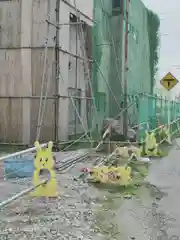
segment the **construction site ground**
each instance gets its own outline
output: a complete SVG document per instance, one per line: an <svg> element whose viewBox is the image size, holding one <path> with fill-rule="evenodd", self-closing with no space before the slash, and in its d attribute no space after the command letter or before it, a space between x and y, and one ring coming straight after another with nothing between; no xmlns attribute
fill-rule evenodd
<svg viewBox="0 0 180 240"><path fill-rule="evenodd" d="M89 159L88 162L82 162L78 163L66 173L62 174L57 174L57 178L59 197L52 199L39 199L28 196L22 198L16 201L0 210L0 240L6 239L21 240L30 239L37 240L48 239L46 240L57 239L81 239L86 240L90 239L97 240L126 240L130 239L145 240L153 239L158 240L180 239L180 210L179 206L180 192L180 183L179 185L180 173L179 155L180 149L180 139L177 139L168 156L168 157L160 159L153 159L151 166L149 168L149 175L147 179L153 186L147 187L143 186L136 190L136 195L124 198L123 192L115 191L111 191L110 189L98 188L77 178L82 167L90 167L94 159ZM2 201L26 188L32 184L32 179L24 180L6 180L3 176L3 169L1 164L0 178L0 186L1 190L0 199ZM61 153L57 153L57 161L62 160L63 156Z"/></svg>

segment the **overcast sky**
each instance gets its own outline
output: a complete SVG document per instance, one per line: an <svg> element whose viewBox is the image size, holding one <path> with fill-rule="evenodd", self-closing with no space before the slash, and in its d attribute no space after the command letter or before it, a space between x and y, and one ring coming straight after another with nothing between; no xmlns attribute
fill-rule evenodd
<svg viewBox="0 0 180 240"><path fill-rule="evenodd" d="M167 1L161 0L142 0L147 7L155 11L159 16L161 21L160 32L161 45L160 52L159 74L158 75L157 80L164 76L169 71L173 73L179 80L180 81L180 23L180 0L169 0L171 1L165 0ZM177 95L180 91L180 83L174 89L172 93L173 95ZM177 69L177 65L179 65L179 69Z"/></svg>

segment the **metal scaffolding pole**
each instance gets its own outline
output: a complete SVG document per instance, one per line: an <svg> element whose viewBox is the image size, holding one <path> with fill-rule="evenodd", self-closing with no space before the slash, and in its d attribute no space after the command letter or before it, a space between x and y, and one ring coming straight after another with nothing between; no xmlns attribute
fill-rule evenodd
<svg viewBox="0 0 180 240"><path fill-rule="evenodd" d="M59 27L58 27L60 20L60 0L56 0L56 10L55 8L56 14L56 38L55 55L55 64L56 68L55 81L55 86L56 96L60 95L59 94L59 61L60 63L59 50L60 47L59 42ZM57 99L55 101L55 123L54 132L55 142L58 142L58 134L59 116L59 99L57 96Z"/></svg>
<svg viewBox="0 0 180 240"><path fill-rule="evenodd" d="M0 203L0 209L3 207L7 206L9 204L25 195L26 195L31 192L38 188L39 186L47 184L48 180L46 179L47 180L43 180L42 182L35 186L30 187L11 197L4 201Z"/></svg>
<svg viewBox="0 0 180 240"><path fill-rule="evenodd" d="M0 161L2 161L6 160L10 158L16 157L29 153L36 151L36 147L31 147L33 148L30 148L17 152L10 154L0 157ZM47 143L43 143L45 144L41 144L40 147L43 148L47 146L49 144Z"/></svg>
<svg viewBox="0 0 180 240"><path fill-rule="evenodd" d="M123 106L125 110L124 112L123 121L123 133L126 139L127 139L128 123L128 112L127 107L128 103L127 100L128 86L127 82L128 74L128 41L129 31L128 27L129 23L129 0L126 0L126 10L125 27L126 25L125 32L125 58L124 81L124 106Z"/></svg>

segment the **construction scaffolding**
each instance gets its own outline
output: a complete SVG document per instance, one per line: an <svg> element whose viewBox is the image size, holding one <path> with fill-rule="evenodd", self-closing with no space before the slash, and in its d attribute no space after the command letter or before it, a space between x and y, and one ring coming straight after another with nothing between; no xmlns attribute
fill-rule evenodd
<svg viewBox="0 0 180 240"><path fill-rule="evenodd" d="M31 11L32 14L16 14L25 9L18 3L13 3L14 8L13 13L17 15L19 22L23 21L32 25L22 30L28 37L22 39L29 40L21 43L18 49L13 41L11 46L6 47L6 43L2 41L1 54L2 58L1 71L1 85L0 102L1 118L0 122L1 142L22 143L27 144L32 143L36 139L43 141L51 139L57 142L68 140L68 136L74 138L73 136L88 132L88 127L91 123L92 100L91 72L92 74L92 54L91 27L92 19L82 12L76 5L76 1L70 3L64 0L59 0L55 1L43 1L39 4L34 0L25 7L26 12ZM5 22L2 23L3 29L2 40L4 40L6 32L6 27ZM19 59L12 55L13 51L22 52ZM6 5L5 11L11 11L12 4L11 2ZM11 79L11 83L14 88L9 86L9 81L3 82L6 76ZM19 26L18 23L11 21L10 24ZM22 19L18 16L23 16L30 19ZM44 11L42 14L37 13ZM42 31L39 32L40 26ZM24 66L27 62L28 66ZM25 85L23 81L26 81Z"/></svg>

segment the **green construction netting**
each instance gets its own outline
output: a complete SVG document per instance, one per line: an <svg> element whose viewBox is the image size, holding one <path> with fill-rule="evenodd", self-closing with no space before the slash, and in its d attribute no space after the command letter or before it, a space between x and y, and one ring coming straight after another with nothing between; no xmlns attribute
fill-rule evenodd
<svg viewBox="0 0 180 240"><path fill-rule="evenodd" d="M158 120L163 124L168 123L168 110L169 108L171 121L180 115L180 108L179 103L171 102L170 104L166 99L162 99L153 94L154 82L154 77L157 61L157 53L158 45L156 33L159 26L159 22L158 17L148 10L140 0L134 0L129 2L128 47L128 60L127 87L128 113L128 123L132 126L138 124L142 125L141 132L148 126L144 122L149 123L148 127L152 129L157 127ZM115 118L123 110L124 88L124 69L126 18L126 1L114 0L94 0L94 16L93 39L93 71L92 75L93 89L93 94L96 102L97 112L93 114L93 126L96 132L101 130L103 119L109 117Z"/></svg>
<svg viewBox="0 0 180 240"><path fill-rule="evenodd" d="M126 10L125 2L127 1L94 0L94 16L93 39L93 58L94 62L93 67L93 93L96 100L96 104L98 111L94 116L93 125L100 129L104 118L107 117L116 117L122 109L124 96L123 97L124 81L124 65L125 45L124 41L125 37L125 8ZM127 77L128 81L128 104L135 100L135 95L141 92L145 92L150 93L152 89L150 69L150 60L149 56L150 52L149 47L149 40L147 26L147 11L143 4L138 0L130 1L129 14L129 33L128 62L129 68ZM137 123L137 112L136 105L128 109L128 114L135 124Z"/></svg>

